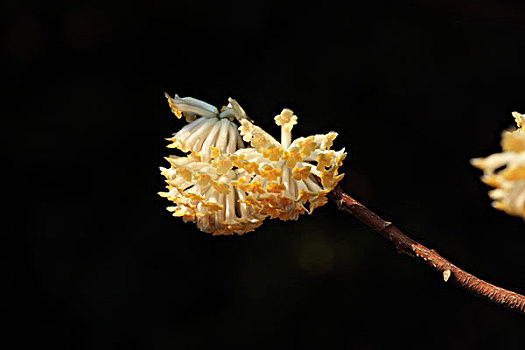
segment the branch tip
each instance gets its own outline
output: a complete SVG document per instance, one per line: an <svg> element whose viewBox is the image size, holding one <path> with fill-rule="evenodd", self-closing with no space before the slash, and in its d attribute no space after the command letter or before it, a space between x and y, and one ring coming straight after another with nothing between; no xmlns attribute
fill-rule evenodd
<svg viewBox="0 0 525 350"><path fill-rule="evenodd" d="M493 302L515 311L525 316L525 296L513 292L486 282L467 272L457 267L441 256L433 249L428 248L410 238L390 222L384 220L376 214L343 191L338 185L329 195L332 200L336 203L339 209L347 211L368 226L392 242L396 248L397 252L406 254L428 265L441 274L444 281L448 282L451 276L455 276L450 282L476 296Z"/></svg>

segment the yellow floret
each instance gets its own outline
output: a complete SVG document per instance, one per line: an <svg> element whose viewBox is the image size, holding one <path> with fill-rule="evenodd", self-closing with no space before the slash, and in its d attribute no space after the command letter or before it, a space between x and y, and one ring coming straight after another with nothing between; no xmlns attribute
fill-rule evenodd
<svg viewBox="0 0 525 350"><path fill-rule="evenodd" d="M280 158L283 152L282 153L282 148L279 148L273 145L272 145L262 149L262 153L263 157L267 158L271 161L278 161Z"/></svg>
<svg viewBox="0 0 525 350"><path fill-rule="evenodd" d="M298 162L302 162L303 158L302 160L300 149L298 147L294 147L287 151L283 152L282 159L286 161L286 165L290 168L294 168Z"/></svg>

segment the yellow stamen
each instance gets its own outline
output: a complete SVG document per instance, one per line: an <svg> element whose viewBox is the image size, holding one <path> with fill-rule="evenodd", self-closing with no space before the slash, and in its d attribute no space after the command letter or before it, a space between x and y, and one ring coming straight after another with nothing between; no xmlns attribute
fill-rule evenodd
<svg viewBox="0 0 525 350"><path fill-rule="evenodd" d="M333 132L331 132L327 134L325 139L323 141L321 146L321 150L326 150L331 148L333 144L334 139L337 137L337 133Z"/></svg>
<svg viewBox="0 0 525 350"><path fill-rule="evenodd" d="M169 106L171 110L176 116L176 117L180 119L182 116L182 114L176 107L172 102L171 98L168 98L168 100Z"/></svg>
<svg viewBox="0 0 525 350"><path fill-rule="evenodd" d="M286 190L286 185L282 184L278 184L274 182L270 182L265 188L267 192L272 193L280 193L285 190Z"/></svg>
<svg viewBox="0 0 525 350"><path fill-rule="evenodd" d="M221 155L215 159L211 162L213 167L217 168L217 173L221 175L224 174L230 170L233 166L233 164L229 156L225 155Z"/></svg>
<svg viewBox="0 0 525 350"><path fill-rule="evenodd" d="M303 167L301 168L293 168L292 172L293 176L293 179L297 181L307 179L311 172L311 168L309 167Z"/></svg>
<svg viewBox="0 0 525 350"><path fill-rule="evenodd" d="M241 154L242 155L231 155L230 158L231 162L232 160L233 165L237 167L238 168L243 168L243 162L247 162L245 160L246 157L245 156Z"/></svg>
<svg viewBox="0 0 525 350"><path fill-rule="evenodd" d="M182 167L178 167L176 170L177 175L178 175L184 178L185 181L190 182L192 179L192 174L190 170L186 168Z"/></svg>
<svg viewBox="0 0 525 350"><path fill-rule="evenodd" d="M201 173L199 174L195 174L194 173L193 178L199 185L199 186L204 187L210 184L211 180L211 178L210 176L206 174Z"/></svg>
<svg viewBox="0 0 525 350"><path fill-rule="evenodd" d="M286 160L286 165L290 168L291 168L295 167L298 162L302 162L302 159L300 150L298 147L294 147L289 150L290 151L285 151L282 156L282 159Z"/></svg>
<svg viewBox="0 0 525 350"><path fill-rule="evenodd" d="M252 146L257 149L265 147L269 142L268 141L264 135L259 133L255 133L251 141Z"/></svg>
<svg viewBox="0 0 525 350"><path fill-rule="evenodd" d="M216 190L221 193L229 194L230 190L228 185L218 181L213 181L212 184L215 189Z"/></svg>
<svg viewBox="0 0 525 350"><path fill-rule="evenodd" d="M205 199L205 198L206 197L195 194L190 194L184 193L185 196L190 199L191 202L199 202Z"/></svg>
<svg viewBox="0 0 525 350"><path fill-rule="evenodd" d="M216 203L212 202L204 202L203 204L202 202L202 207L206 208L207 209L212 212L217 211L223 209L223 205L220 205Z"/></svg>
<svg viewBox="0 0 525 350"><path fill-rule="evenodd" d="M318 144L314 142L314 136L311 136L307 138L298 142L297 144L301 151L301 155L305 157L308 157L315 149L317 145Z"/></svg>
<svg viewBox="0 0 525 350"><path fill-rule="evenodd" d="M333 172L332 170L321 172L321 178L322 184L324 188L330 188L330 189L334 188L337 183L344 177L344 174L337 175L337 172L334 168Z"/></svg>
<svg viewBox="0 0 525 350"><path fill-rule="evenodd" d="M250 186L247 179L243 177L241 177L236 181L232 181L232 185L243 191L248 191Z"/></svg>
<svg viewBox="0 0 525 350"><path fill-rule="evenodd" d="M269 165L265 165L262 169L261 172L261 176L265 177L269 180L267 181L276 181L279 176L280 178L281 174L281 169L276 169Z"/></svg>
<svg viewBox="0 0 525 350"><path fill-rule="evenodd" d="M253 174L260 175L262 174L259 171L259 166L257 163L253 162L250 163L246 162L243 168L250 174L255 173Z"/></svg>
<svg viewBox="0 0 525 350"><path fill-rule="evenodd" d="M260 182L255 180L249 185L248 190L248 191L253 193L256 194L256 193L263 194L265 193L264 189L262 187Z"/></svg>
<svg viewBox="0 0 525 350"><path fill-rule="evenodd" d="M282 153L282 148L279 148L275 146L271 145L266 148L262 149L262 154L264 158L268 158L271 161L277 161L279 160Z"/></svg>
<svg viewBox="0 0 525 350"><path fill-rule="evenodd" d="M292 127L297 124L297 116L293 115L293 111L289 109L286 108L282 110L281 114L275 117L274 119L277 125L282 127L287 132L291 131Z"/></svg>
<svg viewBox="0 0 525 350"><path fill-rule="evenodd" d="M334 152L332 151L326 154L324 153L319 154L316 159L318 163L316 168L318 171L322 171L325 170L326 167L330 166L331 161L334 154Z"/></svg>
<svg viewBox="0 0 525 350"><path fill-rule="evenodd" d="M220 149L216 147L212 146L210 148L211 152L211 156L212 160L214 158L220 157L219 156L221 153Z"/></svg>
<svg viewBox="0 0 525 350"><path fill-rule="evenodd" d="M307 201L311 199L316 197L317 195L317 193L311 192L304 190L300 190L299 193L298 200L301 201Z"/></svg>

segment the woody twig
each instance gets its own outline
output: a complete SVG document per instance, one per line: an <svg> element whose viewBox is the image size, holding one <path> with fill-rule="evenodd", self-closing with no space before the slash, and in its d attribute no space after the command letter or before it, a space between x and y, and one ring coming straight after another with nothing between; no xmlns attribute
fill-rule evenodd
<svg viewBox="0 0 525 350"><path fill-rule="evenodd" d="M390 222L384 220L359 202L346 193L338 186L328 195L336 203L339 209L347 211L362 222L383 236L389 239L395 246L398 252L406 254L428 265L440 274L445 282L454 284L462 288L476 296L498 304L522 314L525 314L525 298L524 296L486 282L467 272L456 266L441 256L434 250L426 247L410 238L402 232Z"/></svg>

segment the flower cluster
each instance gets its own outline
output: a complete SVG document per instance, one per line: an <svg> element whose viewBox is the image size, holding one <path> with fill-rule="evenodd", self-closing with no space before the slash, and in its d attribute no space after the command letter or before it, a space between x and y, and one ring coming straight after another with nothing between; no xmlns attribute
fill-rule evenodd
<svg viewBox="0 0 525 350"><path fill-rule="evenodd" d="M228 105L220 110L204 102L190 97L181 98L175 94L173 98L167 95L172 112L179 118L184 116L188 124L168 140L172 142L168 147L178 149L187 154L183 157L171 155L168 159L171 168L160 168L166 178L167 192L158 193L174 203L168 209L173 215L195 223L201 231L212 233L216 235L239 234L255 230L267 218L278 218L282 220L297 220L300 214L311 213L316 208L326 203L326 196L344 176L337 172L347 154L343 150L338 151L330 150L337 133L331 132L327 134L302 137L292 141L291 130L298 120L291 110L285 108L275 119L276 124L281 127L281 138L280 142L252 122L236 101L230 98Z"/></svg>
<svg viewBox="0 0 525 350"><path fill-rule="evenodd" d="M489 191L489 195L493 201L493 206L498 209L502 210L511 215L525 217L525 116L513 111L514 117L518 127L515 131L503 131L501 144L503 152L491 155L485 158L478 158L471 161L473 165L483 170L482 181L496 189Z"/></svg>

